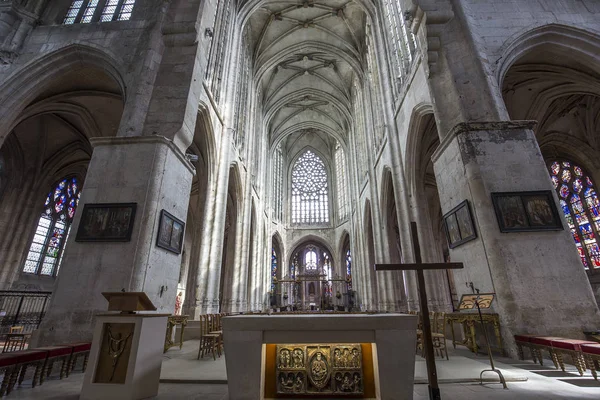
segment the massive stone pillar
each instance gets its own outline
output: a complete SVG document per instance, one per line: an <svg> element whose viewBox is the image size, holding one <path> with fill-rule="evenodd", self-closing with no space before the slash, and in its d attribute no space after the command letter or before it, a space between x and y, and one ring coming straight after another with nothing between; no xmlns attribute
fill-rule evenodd
<svg viewBox="0 0 600 400"><path fill-rule="evenodd" d="M553 194L554 201L558 204L547 170L532 129L534 124L526 121L483 122L461 123L449 133L434 156L435 168L443 211L448 211L466 198L471 203L478 239L451 250L451 260L465 262L465 269L454 273L459 295L470 291L462 282L471 282L483 292L495 292L497 296L493 310L500 313L504 336L509 342L514 333L539 333L577 338L582 335L582 330L595 328L600 321L600 317L589 282L580 261L566 223L561 217L564 229L559 231L501 233L490 194L496 192L547 190Z"/></svg>
<svg viewBox="0 0 600 400"><path fill-rule="evenodd" d="M452 261L465 263L465 269L454 273L458 294L471 293L464 282L471 282L482 292L495 292L497 297L491 310L499 313L504 341L512 355L516 355L512 335L520 332L580 338L583 330L596 328L600 323L600 315L590 286L564 219L561 215L564 230L550 231L501 233L492 202L491 193L548 190L557 206L558 202L533 131L534 123L530 121L510 121L496 80L491 73L484 47L473 34L472 28L460 2L454 2L454 17L439 33L441 39L446 45L430 74L429 80L441 142L432 157L442 210L445 214L466 199L471 203L477 238L449 251ZM466 65L464 59L475 60Z"/></svg>
<svg viewBox="0 0 600 400"><path fill-rule="evenodd" d="M94 313L106 309L107 303L100 293L120 290L146 292L160 313L172 313L174 309L181 256L156 246L161 210L165 210L181 220L186 219L193 169L183 153L169 140L160 136L132 137L101 138L92 141L95 147L82 193L79 209L75 218L48 313L41 324L39 343L52 344L91 339ZM77 242L76 237L85 205L94 203L137 203L131 239L125 242Z"/></svg>

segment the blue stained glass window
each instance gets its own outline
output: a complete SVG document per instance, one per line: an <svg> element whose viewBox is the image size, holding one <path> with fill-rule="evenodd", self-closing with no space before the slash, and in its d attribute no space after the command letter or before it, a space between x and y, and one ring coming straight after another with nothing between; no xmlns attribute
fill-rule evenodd
<svg viewBox="0 0 600 400"><path fill-rule="evenodd" d="M600 203L591 179L582 168L568 161L554 161L549 166L549 170L553 184L560 198L560 204L571 233L584 268L600 268L600 253L597 241L597 235L600 230ZM559 181L563 183L559 187Z"/></svg>
<svg viewBox="0 0 600 400"><path fill-rule="evenodd" d="M272 248L271 261L271 289L272 293L275 293L276 289L277 275L277 265L278 263L277 254L274 248Z"/></svg>
<svg viewBox="0 0 600 400"><path fill-rule="evenodd" d="M76 178L65 178L58 182L48 194L31 243L23 269L25 273L53 276L57 273L65 243L69 233L71 224L80 198L79 185Z"/></svg>
<svg viewBox="0 0 600 400"><path fill-rule="evenodd" d="M348 288L348 290L352 290L352 260L351 251L348 249L345 256L346 270L346 280Z"/></svg>

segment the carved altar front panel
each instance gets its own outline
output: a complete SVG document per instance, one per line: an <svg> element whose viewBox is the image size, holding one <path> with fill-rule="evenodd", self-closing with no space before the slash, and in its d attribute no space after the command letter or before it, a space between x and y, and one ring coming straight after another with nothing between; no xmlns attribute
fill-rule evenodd
<svg viewBox="0 0 600 400"><path fill-rule="evenodd" d="M338 396L350 395L354 396L364 394L363 377L363 367L362 350L360 344L287 344L277 346L276 352L277 356L275 377L277 381L276 385L278 394L289 394L310 396L316 394L334 394Z"/></svg>

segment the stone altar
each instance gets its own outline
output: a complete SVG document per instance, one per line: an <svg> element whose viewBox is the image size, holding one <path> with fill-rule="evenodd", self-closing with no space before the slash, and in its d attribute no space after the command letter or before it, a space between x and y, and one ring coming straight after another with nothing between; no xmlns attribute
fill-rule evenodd
<svg viewBox="0 0 600 400"><path fill-rule="evenodd" d="M363 397L357 397L356 391L353 398L392 400L413 400L413 391L417 317L412 315L394 314L301 314L297 315L243 315L226 317L222 319L230 400L266 400L276 397L269 386L278 387L277 398L285 398L281 391L282 383L277 381L276 366L281 370L281 362L290 363L289 369L293 371L294 355L292 350L289 358L282 361L277 353L288 346L309 352L312 347L319 353L318 358L303 358L307 362L319 362L319 371L326 370L321 375L322 382L313 381L312 388L338 388L335 382L327 383L325 379L335 379L335 351L339 348L361 345L365 373L371 367L374 386L372 395L366 389ZM331 389L334 393L323 391L320 396L328 394L328 399L347 399L341 389ZM300 376L306 383L310 377ZM363 357L368 352L371 358ZM289 393L296 398L300 395ZM352 382L348 382L348 387L352 387ZM309 393L305 398L311 398Z"/></svg>

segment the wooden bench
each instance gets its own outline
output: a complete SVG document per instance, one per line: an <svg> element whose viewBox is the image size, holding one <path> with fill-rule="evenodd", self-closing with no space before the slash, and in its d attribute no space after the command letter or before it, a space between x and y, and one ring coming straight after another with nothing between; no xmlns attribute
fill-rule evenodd
<svg viewBox="0 0 600 400"><path fill-rule="evenodd" d="M592 344L581 344L580 348L585 360L587 366L590 370L594 378L594 379L598 380L597 372L600 368L600 344L596 343Z"/></svg>

